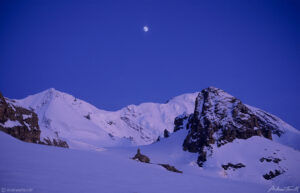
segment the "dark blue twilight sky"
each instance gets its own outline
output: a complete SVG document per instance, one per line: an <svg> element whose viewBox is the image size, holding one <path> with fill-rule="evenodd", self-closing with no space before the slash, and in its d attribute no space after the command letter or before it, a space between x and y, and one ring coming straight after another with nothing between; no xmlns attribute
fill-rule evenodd
<svg viewBox="0 0 300 193"><path fill-rule="evenodd" d="M115 110L130 104L137 104L148 101L163 102L174 96L184 93L198 91L210 85L221 88L239 98L246 103L264 109L278 116L299 129L300 121L300 1L284 0L217 1L213 0L195 1L184 0L180 1L148 1L139 0L135 1L67 0L19 0L0 0L0 90L9 98L20 98L53 87L87 101L102 109ZM143 25L148 25L150 29L147 33L143 32Z"/></svg>

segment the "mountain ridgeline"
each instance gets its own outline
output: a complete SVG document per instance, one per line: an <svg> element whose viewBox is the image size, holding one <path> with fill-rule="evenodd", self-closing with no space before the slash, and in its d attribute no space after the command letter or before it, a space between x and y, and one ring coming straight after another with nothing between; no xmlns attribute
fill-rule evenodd
<svg viewBox="0 0 300 193"><path fill-rule="evenodd" d="M130 105L117 111L109 111L101 110L90 104L65 93L52 89L47 90L20 100L13 100L0 96L0 130L5 132L23 141L79 149L94 149L117 146L132 146L152 144L160 138L172 137L172 132L185 129L189 132L182 143L183 150L199 154L197 164L202 167L208 156L212 153L214 146L219 147L238 139L247 139L257 135L270 140L274 140L297 149L300 147L299 132L275 116L256 108L244 104L238 99L218 88L210 87L199 92L181 95L173 98L164 104L152 103L143 103L139 105Z"/></svg>

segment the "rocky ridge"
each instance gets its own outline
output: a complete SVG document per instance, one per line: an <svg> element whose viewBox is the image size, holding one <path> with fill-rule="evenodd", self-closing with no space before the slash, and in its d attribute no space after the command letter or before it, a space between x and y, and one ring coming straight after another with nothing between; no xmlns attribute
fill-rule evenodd
<svg viewBox="0 0 300 193"><path fill-rule="evenodd" d="M220 89L212 87L209 88L203 89L196 98L194 113L190 115L184 114L176 118L174 122L175 125L174 130L175 131L185 128L189 131L183 143L183 149L190 152L199 153L197 164L202 167L208 156L213 153L213 145L219 147L235 140L236 139L247 139L254 136L261 136L270 140L272 140L273 136L275 135L279 137L285 132L276 125L277 118L265 112L261 111L260 114L254 111L248 106L244 104L238 99L232 96Z"/></svg>

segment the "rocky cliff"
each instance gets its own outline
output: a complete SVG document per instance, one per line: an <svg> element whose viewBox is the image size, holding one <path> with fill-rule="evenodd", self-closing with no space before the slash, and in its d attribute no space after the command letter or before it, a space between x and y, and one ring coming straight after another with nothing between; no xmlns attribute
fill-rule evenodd
<svg viewBox="0 0 300 193"><path fill-rule="evenodd" d="M42 140L40 138L41 131L38 122L38 117L36 113L31 110L18 106L16 106L12 103L15 101L4 98L0 92L0 130L14 137L26 142L50 145L68 148L68 144L64 141L59 139L55 140L50 140L46 139Z"/></svg>
<svg viewBox="0 0 300 193"><path fill-rule="evenodd" d="M265 112L261 111L259 114L243 103L238 99L232 96L220 89L212 87L208 87L200 92L196 99L194 113L188 116L184 115L177 117L174 122L175 126L174 131L184 128L188 129L188 134L183 143L183 149L190 152L195 152L199 153L197 164L201 167L206 160L208 155L212 153L213 151L212 145L214 144L219 147L236 139L247 139L253 136L261 136L270 140L272 140L272 135L276 135L280 137L283 132L275 123L277 118Z"/></svg>

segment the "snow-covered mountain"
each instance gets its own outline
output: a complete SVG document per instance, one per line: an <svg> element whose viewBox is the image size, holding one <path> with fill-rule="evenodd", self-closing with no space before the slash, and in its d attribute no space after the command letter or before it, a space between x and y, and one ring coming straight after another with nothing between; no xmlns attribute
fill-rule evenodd
<svg viewBox="0 0 300 193"><path fill-rule="evenodd" d="M15 100L14 105L19 106L33 110L39 116L39 124L41 131L41 139L55 139L58 137L67 142L70 148L82 148L95 149L105 147L124 145L144 145L152 143L162 134L164 130L173 131L175 117L184 113L192 113L194 109L194 104L197 93L186 94L175 97L164 104L152 103L145 103L138 105L130 105L118 111L109 111L101 110L90 104L65 93L56 90L52 88L42 92L25 98L21 100Z"/></svg>
<svg viewBox="0 0 300 193"><path fill-rule="evenodd" d="M40 140L47 144L47 141L66 141L71 149L88 149L97 151L63 150L57 150L46 147L39 147L28 144L23 148L21 143L0 134L1 147L9 147L1 149L1 153L10 152L19 152L1 160L5 164L0 164L0 176L8 184L23 184L11 177L9 172L18 171L23 171L34 168L33 176L21 172L24 178L30 179L32 185L42 190L49 186L48 180L42 177L50 172L53 178L64 179L49 170L44 173L38 173L50 162L52 168L68 168L64 177L70 177L70 183L82 184L77 178L73 178L73 171L83 163L86 170L75 172L76 176L88 171L86 177L93 186L90 192L97 192L98 182L88 176L105 179L101 185L119 183L125 187L125 192L131 192L136 190L144 192L197 192L202 188L207 192L235 192L230 186L238 188L236 192L266 192L271 186L295 187L299 186L300 132L277 117L264 111L245 104L241 101L222 90L214 87L209 87L198 93L186 94L173 98L164 104L150 103L145 103L138 105L131 105L117 111L106 111L98 109L92 105L65 93L52 89L36 94L20 100L11 100L6 98L7 103L5 108L14 109L22 108L26 115L20 115L19 111L9 110L13 114L0 119L1 126L11 135L9 124L22 124L16 128L21 129L26 126L28 114L39 117L38 125L40 129ZM141 149L141 153L149 157L149 163L141 163L131 160L137 149L137 145ZM160 166L168 164L183 172L182 174L170 173ZM139 179L146 189L141 186L131 188L135 183L127 179ZM69 167L63 162L70 161L69 157L76 158L74 164ZM41 181L32 182L35 175L41 176ZM110 189L106 187L107 192L118 192L122 189ZM170 132L169 137L162 137L165 130ZM174 185L170 188L164 187L164 183ZM110 175L111 170L114 176L119 176L119 181ZM32 155L44 156L48 159L38 158ZM92 160L86 162L85 156ZM149 181L159 185L157 188ZM0 118L3 113L0 107ZM42 164L32 164L37 161ZM125 184L131 184L130 188ZM104 171L103 176L99 174ZM161 136L160 140L156 139Z"/></svg>
<svg viewBox="0 0 300 193"><path fill-rule="evenodd" d="M177 117L175 123L175 132L184 132L181 144L182 144L182 150L198 154L197 158L193 160L198 166L203 167L205 172L210 171L209 174L216 174L226 177L258 181L269 180L276 178L277 183L299 182L298 177L298 172L300 168L296 163L300 160L300 132L277 117L261 110L244 104L238 99L218 88L210 87L201 91L196 99L194 113L187 115L185 114Z"/></svg>
<svg viewBox="0 0 300 193"><path fill-rule="evenodd" d="M244 104L239 100L220 89L210 87L199 92L186 94L175 97L164 104L152 103L143 103L139 105L130 105L117 111L107 111L99 109L92 105L71 95L56 90L52 88L20 100L8 100L11 105L18 106L32 110L38 115L41 134L41 140L47 141L60 140L66 141L70 148L83 149L94 149L106 147L125 145L145 145L150 144L156 141L158 136L162 136L165 129L171 132L183 127L183 122L190 120L189 125L193 124L201 128L208 124L211 129L205 131L204 136L220 144L232 141L235 137L231 138L233 131L238 138L247 138L254 135L261 135L287 145L298 147L300 146L299 131L295 129L277 117L259 109ZM185 141L191 140L188 138L196 138L200 139L197 132L190 132ZM222 137L217 138L212 136L220 135L223 131L227 133ZM190 148L191 153L196 151L191 148ZM245 129L248 132L240 132ZM186 149L189 149L186 142ZM198 129L190 129L194 131Z"/></svg>

